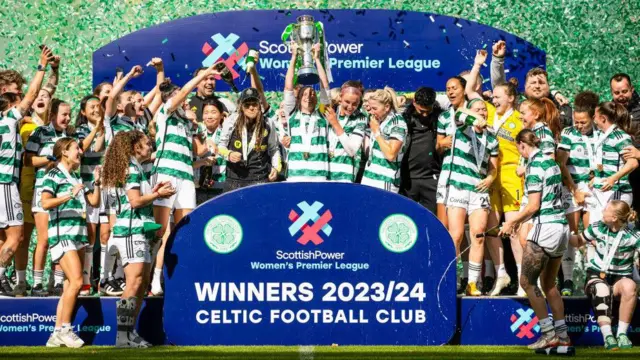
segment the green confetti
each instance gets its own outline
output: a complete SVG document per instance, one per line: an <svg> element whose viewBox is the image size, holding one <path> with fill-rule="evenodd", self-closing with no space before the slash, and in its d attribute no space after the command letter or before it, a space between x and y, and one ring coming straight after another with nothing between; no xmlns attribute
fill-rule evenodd
<svg viewBox="0 0 640 360"><path fill-rule="evenodd" d="M168 38L165 38L162 42L162 44L166 44L168 42Z"/></svg>

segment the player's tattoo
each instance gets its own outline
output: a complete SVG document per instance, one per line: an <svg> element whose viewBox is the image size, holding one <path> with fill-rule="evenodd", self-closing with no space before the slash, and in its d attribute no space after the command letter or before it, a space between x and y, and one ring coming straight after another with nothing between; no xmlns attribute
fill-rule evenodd
<svg viewBox="0 0 640 360"><path fill-rule="evenodd" d="M5 267L6 267L10 264L12 257L13 259L14 252L11 248L7 248L0 253L0 266Z"/></svg>
<svg viewBox="0 0 640 360"><path fill-rule="evenodd" d="M522 287L533 286L535 297L544 297L538 285L538 280L543 268L547 265L549 258L542 248L536 244L531 242L528 242L523 255L522 270L522 276L527 284L522 284Z"/></svg>

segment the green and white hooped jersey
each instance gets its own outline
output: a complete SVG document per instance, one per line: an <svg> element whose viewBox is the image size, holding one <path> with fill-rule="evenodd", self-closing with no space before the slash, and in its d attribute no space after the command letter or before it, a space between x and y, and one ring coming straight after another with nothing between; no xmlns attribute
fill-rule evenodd
<svg viewBox="0 0 640 360"><path fill-rule="evenodd" d="M167 112L167 110L171 105L171 100L168 100L158 111L156 117L156 126L157 130L156 137L156 159L154 165L154 174L165 174L176 178L190 181L194 181L193 162L193 137L194 133L191 123Z"/></svg>
<svg viewBox="0 0 640 360"><path fill-rule="evenodd" d="M144 222L154 222L152 203L140 208L134 209L131 207L127 192L135 189L139 190L141 195L151 194L152 189L149 180L145 175L141 165L135 159L131 157L125 183L124 189L120 188L117 194L120 196L121 210L117 215L116 222L113 229L113 237L127 237L135 235L145 235L144 226Z"/></svg>
<svg viewBox="0 0 640 360"><path fill-rule="evenodd" d="M136 129L134 122L129 117L117 114L111 117L105 117L104 121L105 133L105 148L107 148L117 134L122 131L130 131Z"/></svg>
<svg viewBox="0 0 640 360"><path fill-rule="evenodd" d="M625 161L621 154L623 148L634 145L630 136L622 130L616 126L612 125L613 129L601 134L596 142L596 165L602 165L602 170L596 169L595 174L594 188L599 189L603 186L598 180L605 179L613 175L624 167ZM632 189L630 184L628 174L613 185L612 191L619 191L623 193L631 193Z"/></svg>
<svg viewBox="0 0 640 360"><path fill-rule="evenodd" d="M224 183L226 179L226 161L222 155L219 154L215 156L216 160L215 164L211 166L212 170L212 175L214 182L214 188L221 189L224 187ZM222 125L218 126L213 133L209 132L204 124L200 122L198 129L198 134L204 135L207 141L211 141L218 146L220 142L222 131ZM199 184L201 172L200 169L195 169L194 174L195 182ZM209 152L203 157L211 156Z"/></svg>
<svg viewBox="0 0 640 360"><path fill-rule="evenodd" d="M532 215L531 219L534 224L556 223L563 224L567 224L562 198L562 180L560 168L552 158L538 150L529 156L525 174L525 197L532 193L541 193L541 202L539 210Z"/></svg>
<svg viewBox="0 0 640 360"><path fill-rule="evenodd" d="M19 135L18 123L23 117L17 107L13 107L4 113L0 113L0 184L18 183L21 160L22 148L22 141Z"/></svg>
<svg viewBox="0 0 640 360"><path fill-rule="evenodd" d="M455 111L453 108L449 108L449 109L440 114L438 118L437 125L437 134L444 136L453 136L456 132L457 127L454 120L455 118ZM449 170L445 170L443 165L439 176L438 183L438 187L444 187L448 181L450 174ZM451 155L451 149L444 150L442 164L450 164L452 160Z"/></svg>
<svg viewBox="0 0 640 360"><path fill-rule="evenodd" d="M596 160L594 159L595 149L594 144L597 137L597 130L594 129L591 134L584 135L578 130L573 126L563 129L561 137L561 141L557 149L566 151L569 155L567 161L567 168L575 184L577 185L589 182L590 164Z"/></svg>
<svg viewBox="0 0 640 360"><path fill-rule="evenodd" d="M490 159L493 157L498 157L498 141L496 136L487 130L479 134L471 126L462 126L457 129L455 136L456 141L452 153L452 161L443 162L442 167L442 171L446 171L450 173L449 179L446 185L450 185L456 188L476 192L475 186L487 176L488 172Z"/></svg>
<svg viewBox="0 0 640 360"><path fill-rule="evenodd" d="M65 131L59 132L54 129L52 122L49 125L41 126L35 129L33 133L30 136L25 147L26 151L35 155L35 156L42 157L52 156L54 146L57 140L67 137L69 137ZM37 189L41 187L46 173L46 165L37 169L36 174L35 188Z"/></svg>
<svg viewBox="0 0 640 360"><path fill-rule="evenodd" d="M547 155L551 155L555 154L556 146L556 142L552 132L548 126L541 122L538 122L532 129L536 135L540 140L539 150L543 153Z"/></svg>
<svg viewBox="0 0 640 360"><path fill-rule="evenodd" d="M97 134L93 140L89 149L83 153L81 164L81 174L84 185L89 189L93 189L93 180L94 182L93 172L98 165L100 165L105 152L104 150L99 151L95 151ZM76 136L79 142L81 142L88 137L95 127L96 126L90 123L86 123L77 128L76 132Z"/></svg>
<svg viewBox="0 0 640 360"><path fill-rule="evenodd" d="M84 197L88 189L83 192L79 192L77 196L53 209L48 211L49 216L48 229L48 243L50 247L55 245L64 240L82 243L88 243L87 229L86 224L86 203ZM47 173L42 182L42 191L50 193L53 197L60 197L69 194L75 185L71 182L81 183L81 179L75 172L65 175L64 171L59 164Z"/></svg>
<svg viewBox="0 0 640 360"><path fill-rule="evenodd" d="M318 110L314 110L313 114L304 114L300 111L296 111L289 119L289 132L291 137L291 141L288 158L288 174L287 181L309 181L314 182L327 180L329 173L328 144L328 124L325 118L320 114Z"/></svg>
<svg viewBox="0 0 640 360"><path fill-rule="evenodd" d="M387 116L385 120L380 123L380 135L386 140L397 140L403 143L394 161L388 161L381 150L378 142L374 139L370 139L371 148L369 154L369 160L366 165L363 177L369 179L376 181L380 181L398 187L400 186L400 172L401 164L406 148L406 138L408 131L408 127L404 118L399 114L392 111Z"/></svg>
<svg viewBox="0 0 640 360"><path fill-rule="evenodd" d="M348 154L343 145L335 133L333 128L329 125L329 180L333 181L354 182L356 173L360 159L359 152L353 157ZM338 120L343 128L344 132L348 137L356 136L363 140L367 126L367 120L362 112L357 111L350 116L338 116ZM340 109L338 109L337 114L340 114Z"/></svg>
<svg viewBox="0 0 640 360"><path fill-rule="evenodd" d="M632 275L634 255L635 251L640 248L640 235L637 230L633 230L625 226L617 232L612 232L601 220L591 225L583 232L583 239L596 242L595 250L589 260L588 265L588 269L596 272L605 272L612 275ZM619 242L614 250L615 242ZM609 266L606 266L611 258Z"/></svg>

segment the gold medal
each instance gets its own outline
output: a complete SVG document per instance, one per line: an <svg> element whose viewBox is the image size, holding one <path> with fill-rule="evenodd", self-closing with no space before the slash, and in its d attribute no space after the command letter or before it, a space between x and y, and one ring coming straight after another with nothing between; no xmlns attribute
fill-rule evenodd
<svg viewBox="0 0 640 360"><path fill-rule="evenodd" d="M303 155L304 159L307 160L309 159L310 155L310 153L308 152L304 152Z"/></svg>
<svg viewBox="0 0 640 360"><path fill-rule="evenodd" d="M600 272L599 277L604 280L606 277L606 273L602 272Z"/></svg>
<svg viewBox="0 0 640 360"><path fill-rule="evenodd" d="M334 158L334 152L332 151L330 153L329 151L329 156L330 160L332 158Z"/></svg>
<svg viewBox="0 0 640 360"><path fill-rule="evenodd" d="M86 219L86 212L83 211L82 214L82 218L85 219Z"/></svg>
<svg viewBox="0 0 640 360"><path fill-rule="evenodd" d="M601 172L603 171L603 166L602 164L598 164L597 166L597 170Z"/></svg>

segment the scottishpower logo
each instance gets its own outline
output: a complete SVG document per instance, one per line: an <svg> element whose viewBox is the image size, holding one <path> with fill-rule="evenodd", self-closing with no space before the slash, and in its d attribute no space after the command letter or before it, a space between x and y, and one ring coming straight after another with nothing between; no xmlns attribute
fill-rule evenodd
<svg viewBox="0 0 640 360"><path fill-rule="evenodd" d="M525 337L528 339L532 339L535 335L539 333L540 327L538 324L538 319L535 315L533 309L525 310L521 308L516 310L516 314L512 314L510 318L512 325L511 323L510 329L517 337L521 339Z"/></svg>
<svg viewBox="0 0 640 360"><path fill-rule="evenodd" d="M233 33L231 33L226 37L219 33L212 36L213 46L208 42L203 43L202 51L206 57L202 62L202 66L208 67L217 62L222 61L224 62L233 75L233 78L236 79L240 76L235 69L235 65L238 65L241 69L246 70L245 60L245 56L248 52L249 48L246 42L242 42L237 48L234 44L239 40L239 36Z"/></svg>
<svg viewBox="0 0 640 360"><path fill-rule="evenodd" d="M324 240L320 237L319 232L322 231L326 236L330 236L333 228L328 223L332 218L332 214L330 210L325 210L321 216L320 211L324 205L316 200L311 206L305 201L296 204L301 211L300 213L293 209L289 212L289 219L292 223L289 227L290 236L295 236L298 232L302 232L301 236L296 241L305 246L308 242L312 242L315 246L321 244Z"/></svg>

